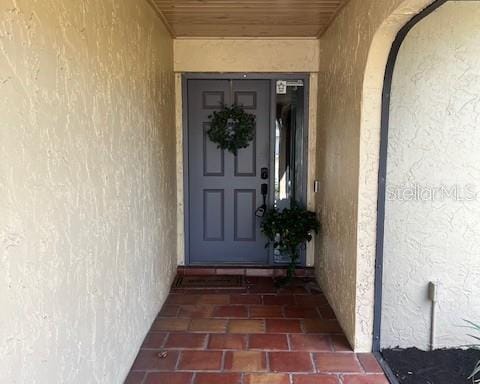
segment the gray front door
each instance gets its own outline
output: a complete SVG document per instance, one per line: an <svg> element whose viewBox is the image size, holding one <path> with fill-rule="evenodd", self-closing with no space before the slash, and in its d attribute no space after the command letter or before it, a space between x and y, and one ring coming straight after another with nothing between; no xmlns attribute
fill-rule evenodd
<svg viewBox="0 0 480 384"><path fill-rule="evenodd" d="M270 181L261 179L261 168L269 167L270 105L270 80L194 80L187 81L188 105L188 190L189 264L269 264L269 251L265 247L266 239L260 232L260 220L255 215L255 210L262 204L261 185ZM210 141L206 133L208 128L209 116L223 104L230 105L235 103L242 106L248 112L256 115L256 133L255 138L248 148L240 150L237 157L227 151L223 151Z"/></svg>

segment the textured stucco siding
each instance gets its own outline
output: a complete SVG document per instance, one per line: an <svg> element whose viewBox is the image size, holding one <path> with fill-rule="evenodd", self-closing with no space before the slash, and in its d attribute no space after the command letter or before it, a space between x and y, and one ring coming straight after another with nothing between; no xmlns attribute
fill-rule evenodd
<svg viewBox="0 0 480 384"><path fill-rule="evenodd" d="M387 189L389 196L386 203L382 324L382 347L416 347L427 349L429 345L430 319L431 305L427 296L428 281L438 282L437 329L436 347L458 347L474 341L461 326L465 325L463 319L480 322L480 152L480 2L456 1L447 3L423 20L409 33L400 50L394 73L391 98L388 152ZM400 194L416 185L423 195L412 198L409 193ZM457 197L447 195L457 187ZM444 185L444 192L438 191Z"/></svg>
<svg viewBox="0 0 480 384"><path fill-rule="evenodd" d="M172 41L154 12L145 1L0 0L0 371L0 383L122 383L143 339L166 296L176 265L175 109Z"/></svg>
<svg viewBox="0 0 480 384"><path fill-rule="evenodd" d="M182 72L318 72L319 48L317 39L202 39L177 39L174 44L175 50L175 71Z"/></svg>
<svg viewBox="0 0 480 384"><path fill-rule="evenodd" d="M317 154L317 178L322 182L316 205L321 219L322 231L316 242L316 255L317 277L349 340L357 351L370 351L372 346L377 193L380 127L381 96L386 62L393 40L401 27L412 17L428 5L433 0L351 0L343 9L327 31L320 39Z"/></svg>

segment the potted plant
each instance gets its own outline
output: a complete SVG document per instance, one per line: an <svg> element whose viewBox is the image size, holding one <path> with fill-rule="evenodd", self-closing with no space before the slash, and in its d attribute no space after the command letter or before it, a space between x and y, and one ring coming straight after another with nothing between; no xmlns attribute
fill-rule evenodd
<svg viewBox="0 0 480 384"><path fill-rule="evenodd" d="M313 237L313 233L319 233L320 225L315 213L307 210L297 202L292 199L290 207L281 211L276 208L268 209L262 221L261 228L263 233L268 239L267 247L271 244L281 252L287 254L290 258L290 262L287 269L287 276L279 282L286 285L295 275L295 269L300 257L300 247L306 243L311 241Z"/></svg>
<svg viewBox="0 0 480 384"><path fill-rule="evenodd" d="M471 379L473 383L480 383L480 378L477 377L480 375L480 362L479 360L476 364L472 373L467 379ZM468 328L478 333L480 333L480 325L478 325L474 323L467 320L465 320L467 324L467 328ZM470 336L475 339L477 343L473 345L469 346L477 349L480 349L480 344L477 342L480 342L480 335L475 335L471 334Z"/></svg>

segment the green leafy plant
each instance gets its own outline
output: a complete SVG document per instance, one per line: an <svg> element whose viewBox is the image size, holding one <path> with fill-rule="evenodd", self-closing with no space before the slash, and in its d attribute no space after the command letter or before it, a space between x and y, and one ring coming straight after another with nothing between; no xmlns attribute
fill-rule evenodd
<svg viewBox="0 0 480 384"><path fill-rule="evenodd" d="M469 334L472 338L476 340L476 344L470 345L470 347L478 349L480 349L480 325L479 325L467 320L465 320L467 324L467 327L477 333L477 335L473 334ZM480 378L478 377L480 374L480 362L479 360L476 364L472 373L467 379L471 379L473 383L480 383Z"/></svg>
<svg viewBox="0 0 480 384"><path fill-rule="evenodd" d="M210 126L207 132L209 139L213 142L217 144L218 148L227 150L236 155L239 149L248 147L253 139L255 135L256 117L252 114L246 113L242 107L234 104L230 107L224 105L220 111L216 111L209 115L210 122Z"/></svg>
<svg viewBox="0 0 480 384"><path fill-rule="evenodd" d="M269 240L267 247L271 244L276 248L290 257L290 263L287 270L287 275L283 282L289 282L295 274L295 269L300 257L300 247L306 243L311 241L313 237L313 233L318 233L320 228L320 224L314 212L309 211L302 207L299 203L292 200L291 207L281 211L275 208L268 209L262 221L261 229L264 234Z"/></svg>

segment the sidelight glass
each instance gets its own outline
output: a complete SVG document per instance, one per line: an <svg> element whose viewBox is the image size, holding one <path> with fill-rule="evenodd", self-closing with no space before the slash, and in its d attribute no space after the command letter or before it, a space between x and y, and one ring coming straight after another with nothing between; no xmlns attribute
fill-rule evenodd
<svg viewBox="0 0 480 384"><path fill-rule="evenodd" d="M286 82L287 86L278 93L279 88L277 86L276 103L275 134L275 144L274 197L274 203L276 207L281 209L289 206L291 198L302 202L304 199L303 175L304 169L304 139L305 135L304 128L304 117L305 113L304 106L304 92L305 88L302 80Z"/></svg>
<svg viewBox="0 0 480 384"><path fill-rule="evenodd" d="M289 207L292 199L306 204L306 196L305 185L306 175L305 152L306 140L305 121L305 89L303 80L296 80L292 81L277 81L275 126L274 157L274 206L281 210ZM281 253L278 249L274 249L273 254L274 263L282 264L290 262L290 257Z"/></svg>

